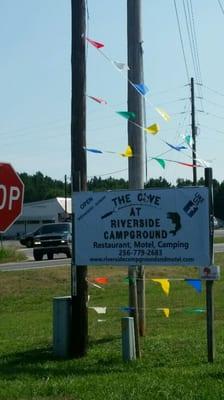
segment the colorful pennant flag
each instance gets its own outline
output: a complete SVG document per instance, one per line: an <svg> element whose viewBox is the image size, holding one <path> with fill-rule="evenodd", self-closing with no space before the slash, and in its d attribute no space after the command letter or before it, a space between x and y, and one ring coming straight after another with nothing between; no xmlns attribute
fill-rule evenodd
<svg viewBox="0 0 224 400"><path fill-rule="evenodd" d="M154 157L155 158L151 158L157 161L164 170L165 168L165 164L166 166L165 161L166 160L158 158Z"/></svg>
<svg viewBox="0 0 224 400"><path fill-rule="evenodd" d="M166 295L169 295L170 285L170 283L168 279L152 279L152 281L157 282L161 285L162 289Z"/></svg>
<svg viewBox="0 0 224 400"><path fill-rule="evenodd" d="M107 309L107 307L88 307L89 309L93 309L94 310L99 314L105 314Z"/></svg>
<svg viewBox="0 0 224 400"><path fill-rule="evenodd" d="M100 154L104 154L103 153L102 151L97 149L89 148L84 147L83 149L89 152Z"/></svg>
<svg viewBox="0 0 224 400"><path fill-rule="evenodd" d="M119 71L123 71L128 70L130 69L127 64L121 62L113 61L112 62Z"/></svg>
<svg viewBox="0 0 224 400"><path fill-rule="evenodd" d="M202 291L202 284L201 280L193 279L185 279L185 282L190 285L194 288L195 288L198 293L201 293Z"/></svg>
<svg viewBox="0 0 224 400"><path fill-rule="evenodd" d="M99 289L103 289L103 290L105 289L100 286L92 282L88 281L89 284Z"/></svg>
<svg viewBox="0 0 224 400"><path fill-rule="evenodd" d="M130 283L135 283L136 281L136 279L132 277L128 277L128 276L124 278L124 282L127 283L132 282Z"/></svg>
<svg viewBox="0 0 224 400"><path fill-rule="evenodd" d="M136 114L134 112L122 111L117 111L116 113L123 117L124 118L128 120L131 119L129 120L134 120L136 118Z"/></svg>
<svg viewBox="0 0 224 400"><path fill-rule="evenodd" d="M141 84L133 84L133 85L138 92L141 92L139 93L143 95L143 96L147 94L149 91L148 87L143 83L139 83Z"/></svg>
<svg viewBox="0 0 224 400"><path fill-rule="evenodd" d="M91 99L100 104L105 104L106 106L107 102L105 100L94 96L91 96L87 95L87 97Z"/></svg>
<svg viewBox="0 0 224 400"><path fill-rule="evenodd" d="M183 149L187 149L186 146L180 145L173 145L167 142L165 142L167 145L173 149L178 150L176 151L181 151Z"/></svg>
<svg viewBox="0 0 224 400"><path fill-rule="evenodd" d="M170 117L168 113L161 109L156 107L155 109L158 113L165 121L169 121L171 117Z"/></svg>
<svg viewBox="0 0 224 400"><path fill-rule="evenodd" d="M145 131L146 131L151 134L155 135L159 132L160 128L160 127L159 125L155 123L156 124L153 124L150 126L146 128L145 127Z"/></svg>
<svg viewBox="0 0 224 400"><path fill-rule="evenodd" d="M104 44L101 43L93 40L87 37L86 36L86 40L93 46L98 49L102 48L103 46L104 48Z"/></svg>
<svg viewBox="0 0 224 400"><path fill-rule="evenodd" d="M94 279L95 282L101 284L108 284L108 278L106 277L98 277Z"/></svg>
<svg viewBox="0 0 224 400"><path fill-rule="evenodd" d="M188 313L195 313L199 314L207 312L206 311L205 309L195 308L188 308L184 310Z"/></svg>
<svg viewBox="0 0 224 400"><path fill-rule="evenodd" d="M181 162L177 162L176 160L176 164L177 163L184 166L193 167L202 167L202 166L198 164L194 165L191 163Z"/></svg>
<svg viewBox="0 0 224 400"><path fill-rule="evenodd" d="M127 307L123 307L119 308L122 310L120 311L127 312L132 312L136 309L134 307L130 307L126 306Z"/></svg>
<svg viewBox="0 0 224 400"><path fill-rule="evenodd" d="M132 148L128 145L126 149L122 154L121 152L121 156L126 157L133 157L133 153Z"/></svg>
<svg viewBox="0 0 224 400"><path fill-rule="evenodd" d="M189 135L187 135L187 137L186 135L184 139L186 143L190 146L191 146L192 142L192 137Z"/></svg>
<svg viewBox="0 0 224 400"><path fill-rule="evenodd" d="M163 312L166 318L169 318L170 313L170 309L168 308L163 308Z"/></svg>

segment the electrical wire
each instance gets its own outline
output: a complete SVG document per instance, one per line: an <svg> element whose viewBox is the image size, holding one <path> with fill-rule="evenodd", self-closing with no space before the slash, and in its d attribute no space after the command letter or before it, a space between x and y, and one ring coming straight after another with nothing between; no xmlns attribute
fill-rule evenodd
<svg viewBox="0 0 224 400"><path fill-rule="evenodd" d="M187 63L186 56L185 52L183 39L180 25L180 21L178 12L176 2L176 0L174 0L174 5L175 11L177 22L179 34L181 45L184 61L187 78L188 83L190 81L190 77Z"/></svg>
<svg viewBox="0 0 224 400"><path fill-rule="evenodd" d="M198 48L196 32L194 20L194 16L192 4L191 0L190 1L190 6L189 4L189 0L183 0L183 5L185 18L186 26L191 53L195 76L197 81L200 83L202 82L201 71L200 65ZM202 101L203 97L201 86L197 86L198 91L201 99L201 107L203 110L203 105Z"/></svg>
<svg viewBox="0 0 224 400"><path fill-rule="evenodd" d="M220 0L218 0L218 3L223 14L224 14L224 7L222 5Z"/></svg>

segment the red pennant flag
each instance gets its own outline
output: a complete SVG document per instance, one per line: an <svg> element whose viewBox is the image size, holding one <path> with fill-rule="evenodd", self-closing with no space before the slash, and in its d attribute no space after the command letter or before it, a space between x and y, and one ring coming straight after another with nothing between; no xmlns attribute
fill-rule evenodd
<svg viewBox="0 0 224 400"><path fill-rule="evenodd" d="M94 96L86 96L93 100L97 102L98 103L103 104L107 104L107 103L104 99L98 98Z"/></svg>
<svg viewBox="0 0 224 400"><path fill-rule="evenodd" d="M107 284L108 282L108 278L104 277L99 277L94 279L96 283L103 284Z"/></svg>
<svg viewBox="0 0 224 400"><path fill-rule="evenodd" d="M87 36L86 39L86 40L96 48L99 49L105 46L104 45L104 44L101 43L88 38Z"/></svg>
<svg viewBox="0 0 224 400"><path fill-rule="evenodd" d="M190 167L200 167L202 166L198 164L194 165L191 163L182 162L178 162L178 164Z"/></svg>

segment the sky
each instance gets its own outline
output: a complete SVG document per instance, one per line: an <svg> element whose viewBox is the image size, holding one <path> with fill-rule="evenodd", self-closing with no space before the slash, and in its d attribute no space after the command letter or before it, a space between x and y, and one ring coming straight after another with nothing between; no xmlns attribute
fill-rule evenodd
<svg viewBox="0 0 224 400"><path fill-rule="evenodd" d="M201 164L213 167L213 177L219 181L223 181L224 102L224 81L223 77L224 65L223 47L224 25L224 0L142 0L142 23L144 58L144 71L145 83L149 89L146 99L146 114L147 126L156 123L161 127L157 135L147 135L147 179L163 177L169 182L175 183L177 178L192 179L192 168L186 167L174 162L191 162L191 149L180 151L172 150L165 142L175 145L183 143L184 137L191 134L190 88L189 83L190 77L194 77L195 83L196 122L198 127L198 134L196 140L198 159L202 160ZM0 135L1 139L0 154L0 162L10 162L19 173L35 174L38 170L54 179L64 180L64 175L70 176L71 152L70 143L71 73L71 12L69 0L0 0L0 44L1 52L0 75ZM87 95L98 97L107 101L107 105L97 103L87 97L87 128L86 135L87 147L101 150L104 154L94 154L87 151L87 174L89 180L94 176L105 178L111 177L128 179L128 159L119 155L126 149L128 144L127 121L115 112L127 110L127 76L121 73L95 48L88 43L87 48ZM87 29L86 36L104 44L103 52L111 60L127 63L127 0L86 0L87 8ZM156 106L164 110L172 117L168 123L155 111ZM164 170L153 157L166 158ZM204 176L204 167L198 169L198 178ZM193 30L194 39L190 46L189 35ZM197 59L192 63L192 51ZM192 19L186 19L189 11Z"/></svg>

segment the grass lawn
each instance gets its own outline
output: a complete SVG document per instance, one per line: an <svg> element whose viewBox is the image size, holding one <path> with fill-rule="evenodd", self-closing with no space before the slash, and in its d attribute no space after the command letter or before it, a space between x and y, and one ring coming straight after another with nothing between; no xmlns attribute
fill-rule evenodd
<svg viewBox="0 0 224 400"><path fill-rule="evenodd" d="M2 263L11 262L15 262L24 261L26 258L25 254L21 252L20 252L14 247L13 246L5 247L1 245L0 246L0 264Z"/></svg>
<svg viewBox="0 0 224 400"><path fill-rule="evenodd" d="M214 237L214 243L224 243L224 237Z"/></svg>
<svg viewBox="0 0 224 400"><path fill-rule="evenodd" d="M185 400L224 399L224 307L223 303L224 281L214 282L215 310L216 356L214 364L207 364L206 335L206 327L205 312L193 312L195 308L204 310L205 306L205 292L204 283L202 293L198 293L183 280L170 280L170 294L166 297L158 283L152 282L152 278L169 278L194 277L196 272L186 268L146 268L146 296L147 334L141 341L142 359L129 363L123 363L121 356L121 317L128 315L119 308L128 304L128 287L124 280L128 270L114 267L95 268L89 267L89 280L93 281L95 277L106 276L110 281L100 289L90 285L89 289L90 299L89 306L107 306L107 314L98 315L93 309L89 309L89 349L86 357L76 360L56 360L52 353L52 300L54 296L68 295L70 291L70 269L64 268L43 269L31 271L0 272L0 310L1 314L0 335L0 400L20 399L51 400L143 400L170 399ZM224 267L224 255L220 253L216 255L216 264ZM166 318L159 308L170 307L170 317Z"/></svg>

